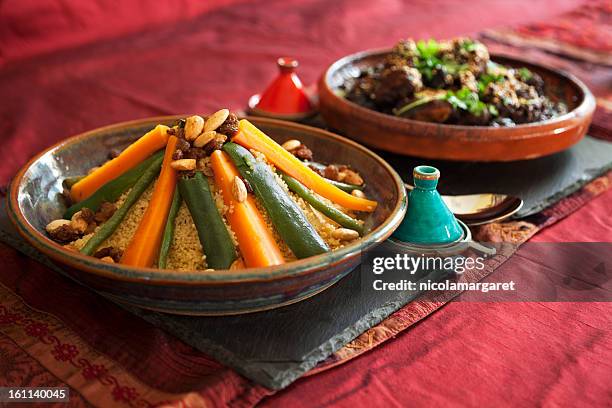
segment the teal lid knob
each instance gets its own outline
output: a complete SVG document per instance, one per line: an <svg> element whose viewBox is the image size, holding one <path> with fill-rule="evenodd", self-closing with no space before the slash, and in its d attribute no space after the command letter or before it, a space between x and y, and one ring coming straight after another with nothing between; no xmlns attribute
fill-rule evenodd
<svg viewBox="0 0 612 408"><path fill-rule="evenodd" d="M392 236L397 239L404 242L429 245L444 244L455 242L461 239L464 233L456 218L443 201L436 189L441 172L436 168L431 166L422 165L414 168L413 175L415 188L408 194L408 207L406 215L400 226Z"/></svg>

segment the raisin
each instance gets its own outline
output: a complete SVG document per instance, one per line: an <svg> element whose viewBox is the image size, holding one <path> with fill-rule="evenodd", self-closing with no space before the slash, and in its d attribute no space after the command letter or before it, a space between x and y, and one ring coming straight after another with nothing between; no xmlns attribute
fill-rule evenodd
<svg viewBox="0 0 612 408"><path fill-rule="evenodd" d="M191 145L184 139L180 138L177 142L176 147L177 150L180 150L184 152L188 151L191 147Z"/></svg>
<svg viewBox="0 0 612 408"><path fill-rule="evenodd" d="M223 123L216 131L216 132L227 135L227 136L232 137L238 132L239 126L239 121L237 117L234 113L230 113L227 119Z"/></svg>
<svg viewBox="0 0 612 408"><path fill-rule="evenodd" d="M177 148L173 154L172 159L175 160L179 160L183 158L183 151Z"/></svg>
<svg viewBox="0 0 612 408"><path fill-rule="evenodd" d="M96 223L100 224L106 221L114 214L117 208L115 204L104 201L101 204L98 210L94 215L94 219Z"/></svg>
<svg viewBox="0 0 612 408"><path fill-rule="evenodd" d="M334 165L328 165L324 170L324 177L333 180L337 181L338 180L339 172L338 167Z"/></svg>
<svg viewBox="0 0 612 408"><path fill-rule="evenodd" d="M293 155L301 160L310 161L312 161L313 157L313 153L306 145L302 144L298 147L298 148L291 151Z"/></svg>

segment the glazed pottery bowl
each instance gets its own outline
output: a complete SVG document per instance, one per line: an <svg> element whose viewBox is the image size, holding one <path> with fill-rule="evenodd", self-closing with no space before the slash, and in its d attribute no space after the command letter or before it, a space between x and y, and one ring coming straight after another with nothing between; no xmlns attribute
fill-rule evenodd
<svg viewBox="0 0 612 408"><path fill-rule="evenodd" d="M106 160L109 150L126 146L159 123L170 124L178 120L177 116L153 118L114 125L94 130L68 139L50 148L33 158L13 179L8 196L8 211L11 219L21 235L40 251L61 265L69 276L109 298L138 307L178 314L198 315L233 314L268 309L295 302L314 295L335 283L359 264L361 252L370 249L390 236L400 223L406 210L406 196L402 181L396 172L382 159L367 149L347 139L322 130L297 124L264 118L249 118L253 123L278 142L296 138L311 147L317 159L323 162L347 163L362 174L367 184L365 193L379 203L375 212L369 215L365 221L369 233L359 240L336 251L269 268L255 268L240 270L195 271L191 272L131 267L108 263L66 249L47 238L44 229L48 222L61 217L65 207L60 198L64 178L83 174Z"/></svg>
<svg viewBox="0 0 612 408"><path fill-rule="evenodd" d="M402 118L378 112L353 103L342 96L342 87L348 78L357 76L362 69L380 63L391 50L364 51L347 56L333 63L323 74L319 82L319 109L327 124L354 139L372 147L396 153L433 159L476 161L508 161L535 158L564 150L576 143L584 136L591 121L595 106L595 99L586 86L572 75L535 64L501 55L492 55L490 59L501 64L516 67L526 67L542 76L546 85L546 93L552 100L564 102L568 107L568 113L548 120L508 127L450 125L425 122Z"/></svg>

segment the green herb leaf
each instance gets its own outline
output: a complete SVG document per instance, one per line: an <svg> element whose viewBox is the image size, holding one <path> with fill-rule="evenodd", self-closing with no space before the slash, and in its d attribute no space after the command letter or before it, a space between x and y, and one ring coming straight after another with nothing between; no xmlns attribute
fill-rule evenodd
<svg viewBox="0 0 612 408"><path fill-rule="evenodd" d="M528 81L533 78L533 73L528 69L524 67L518 69L518 74L521 80L525 82Z"/></svg>
<svg viewBox="0 0 612 408"><path fill-rule="evenodd" d="M484 102L480 101L478 93L472 91L468 88L464 87L456 91L448 91L444 99L448 101L455 109L459 109L467 111L476 116L482 115L485 110L488 109L486 104Z"/></svg>

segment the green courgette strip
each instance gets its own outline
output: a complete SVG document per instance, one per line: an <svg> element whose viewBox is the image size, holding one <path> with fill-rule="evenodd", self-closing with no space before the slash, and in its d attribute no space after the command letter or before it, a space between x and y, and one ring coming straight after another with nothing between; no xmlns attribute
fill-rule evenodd
<svg viewBox="0 0 612 408"><path fill-rule="evenodd" d="M176 217L180 208L182 201L179 190L175 189L171 206L169 212L164 231L160 248L158 263L158 268L166 268L168 255L174 236Z"/></svg>
<svg viewBox="0 0 612 408"><path fill-rule="evenodd" d="M350 193L354 190L362 190L365 188L365 184L359 185L341 182L325 178L326 181L344 191ZM322 172L327 166L317 162L309 161L304 163Z"/></svg>
<svg viewBox="0 0 612 408"><path fill-rule="evenodd" d="M221 215L216 207L212 193L208 181L201 172L196 172L195 176L191 177L180 176L178 185L181 196L186 203L198 232L199 239L206 256L206 261L209 268L218 269L228 269L236 258L236 250L233 242Z"/></svg>
<svg viewBox="0 0 612 408"><path fill-rule="evenodd" d="M308 221L305 215L278 182L275 175L266 164L258 161L247 149L234 143L226 143L223 148L230 156L243 178L247 180L258 198L266 210L274 226L281 237L297 258L300 259L327 252L329 248L313 227Z"/></svg>
<svg viewBox="0 0 612 408"><path fill-rule="evenodd" d="M361 235L363 235L363 225L356 220L324 201L318 196L294 178L286 174L282 173L280 174L290 190L294 192L308 203L314 208L343 227L357 231Z"/></svg>
<svg viewBox="0 0 612 408"><path fill-rule="evenodd" d="M158 175L161 169L161 165L163 160L163 155L156 155L155 159L151 162L138 180L133 186L122 205L94 234L80 251L82 253L88 255L92 255L99 245L101 245L106 239L112 235L124 218L130 209L138 200Z"/></svg>
<svg viewBox="0 0 612 408"><path fill-rule="evenodd" d="M121 195L135 184L149 167L154 162L163 157L164 151L159 151L138 165L100 187L96 192L86 199L75 204L66 210L63 218L69 219L77 212L83 208L88 208L95 212L103 202L115 202Z"/></svg>

